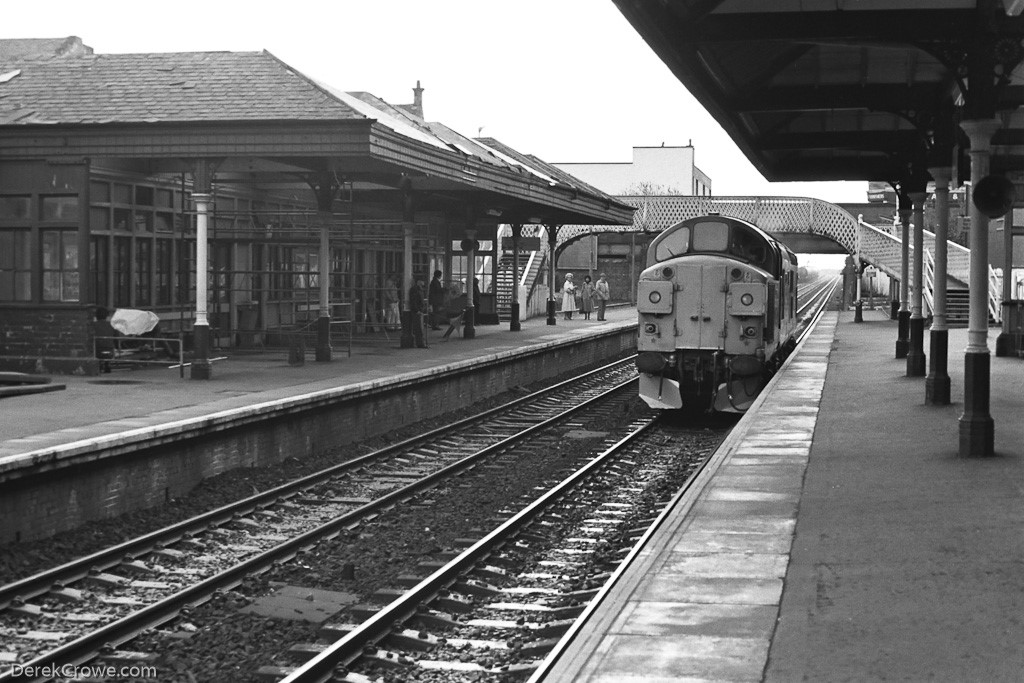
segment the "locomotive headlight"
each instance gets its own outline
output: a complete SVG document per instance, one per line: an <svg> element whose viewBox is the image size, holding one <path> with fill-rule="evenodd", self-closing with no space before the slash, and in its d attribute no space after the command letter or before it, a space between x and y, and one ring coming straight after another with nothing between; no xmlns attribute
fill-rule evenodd
<svg viewBox="0 0 1024 683"><path fill-rule="evenodd" d="M650 334L656 334L658 330L657 324L653 323L645 323L644 328L645 333Z"/></svg>
<svg viewBox="0 0 1024 683"><path fill-rule="evenodd" d="M658 304L661 300L661 293L657 291L651 291L649 295L649 301L653 304Z"/></svg>
<svg viewBox="0 0 1024 683"><path fill-rule="evenodd" d="M666 267L662 269L662 274L665 279L671 279L674 274L674 270L670 267Z"/></svg>
<svg viewBox="0 0 1024 683"><path fill-rule="evenodd" d="M755 337L757 332L756 328L753 326L748 326L743 329L744 336L751 337ZM748 294L743 296L749 296Z"/></svg>
<svg viewBox="0 0 1024 683"><path fill-rule="evenodd" d="M752 294L750 292L742 294L740 300L743 306L749 306L753 304L754 298Z"/></svg>

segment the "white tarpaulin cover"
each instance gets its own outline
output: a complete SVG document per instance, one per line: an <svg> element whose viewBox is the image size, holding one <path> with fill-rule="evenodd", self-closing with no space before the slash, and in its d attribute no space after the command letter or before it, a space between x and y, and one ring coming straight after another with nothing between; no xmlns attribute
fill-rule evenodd
<svg viewBox="0 0 1024 683"><path fill-rule="evenodd" d="M113 328L124 335L135 336L145 334L153 329L159 321L158 315L150 311L134 309L117 309L110 319L110 323Z"/></svg>

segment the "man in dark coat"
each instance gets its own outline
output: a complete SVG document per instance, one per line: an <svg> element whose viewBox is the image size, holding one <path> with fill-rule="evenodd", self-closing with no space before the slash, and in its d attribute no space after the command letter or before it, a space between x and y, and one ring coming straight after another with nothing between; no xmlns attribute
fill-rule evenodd
<svg viewBox="0 0 1024 683"><path fill-rule="evenodd" d="M430 281L428 293L428 301L430 308L430 324L432 329L436 330L440 330L439 323L444 319L445 297L445 293L443 285L441 281L442 274L442 270L435 270L432 281Z"/></svg>

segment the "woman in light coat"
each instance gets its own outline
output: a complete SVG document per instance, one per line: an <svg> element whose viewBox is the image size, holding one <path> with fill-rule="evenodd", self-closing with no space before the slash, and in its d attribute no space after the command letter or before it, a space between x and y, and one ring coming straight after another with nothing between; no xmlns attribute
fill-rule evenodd
<svg viewBox="0 0 1024 683"><path fill-rule="evenodd" d="M572 315L575 311L575 296L576 288L573 281L573 277L572 273L568 273L565 277L562 290L562 311L566 320L572 320Z"/></svg>

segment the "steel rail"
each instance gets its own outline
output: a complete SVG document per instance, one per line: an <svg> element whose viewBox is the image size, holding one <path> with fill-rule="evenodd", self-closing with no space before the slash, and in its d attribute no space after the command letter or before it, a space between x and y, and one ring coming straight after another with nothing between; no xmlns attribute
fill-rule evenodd
<svg viewBox="0 0 1024 683"><path fill-rule="evenodd" d="M664 525L667 519L689 514L691 506L706 487L708 479L714 476L726 453L732 449L746 430L738 432L734 429L730 435L688 478L626 555L605 583L528 679L525 683L540 683L579 634L585 624L593 615L622 578L645 551L652 538ZM838 277L834 282L822 288L817 294L827 291L827 296L820 297L820 304L805 326L798 339L798 345L813 328L825 311L825 303L829 300L839 282ZM796 357L795 351L784 364L783 369ZM781 368L775 377L779 377L783 373ZM752 414L748 412L741 420Z"/></svg>
<svg viewBox="0 0 1024 683"><path fill-rule="evenodd" d="M630 443L657 423L660 417L656 415L648 418L645 423L617 442L478 541L398 598L278 683L320 683L331 679L337 667L349 664L362 653L364 648L387 635L396 624L413 616L422 604L435 596L478 562L506 543L542 512L611 459Z"/></svg>
<svg viewBox="0 0 1024 683"><path fill-rule="evenodd" d="M325 524L301 534L198 583L18 666L37 669L66 665L80 664L93 658L99 649L107 645L118 645L133 638L143 631L175 617L182 609L202 604L217 590L234 587L248 576L261 573L277 563L285 561L322 540L333 538L343 529L370 515L391 507L423 490L431 488L436 482L472 466L475 462L568 418L634 383L637 378L630 378L552 417L546 419L403 487L389 493ZM0 674L0 681L21 680L9 670Z"/></svg>
<svg viewBox="0 0 1024 683"><path fill-rule="evenodd" d="M412 448L449 432L454 432L490 418L496 414L541 398L580 381L589 379L616 366L630 362L632 358L625 358L496 407L377 450L215 509L42 572L15 581L0 587L0 610L5 609L18 600L27 601L45 594L56 584L67 584L84 579L94 570L102 571L120 565L127 557L136 558L181 540L187 536L230 521L237 516L247 514L265 508L346 472L357 469L375 460Z"/></svg>

